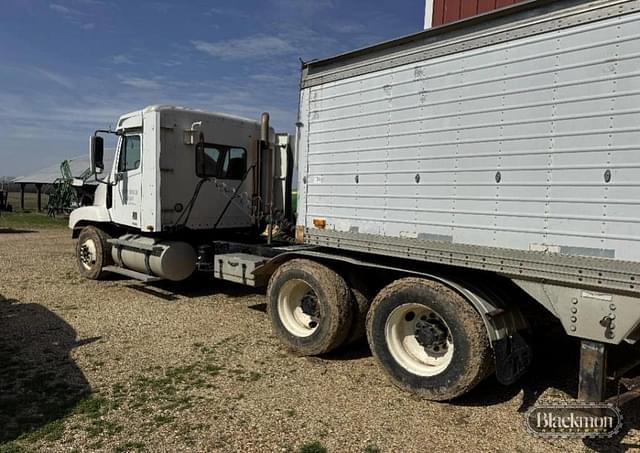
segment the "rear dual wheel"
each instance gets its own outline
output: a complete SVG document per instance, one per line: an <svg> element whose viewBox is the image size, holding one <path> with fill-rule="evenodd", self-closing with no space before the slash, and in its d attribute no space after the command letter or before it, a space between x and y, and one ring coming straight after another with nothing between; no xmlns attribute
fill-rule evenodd
<svg viewBox="0 0 640 453"><path fill-rule="evenodd" d="M417 278L404 278L389 285L380 292L373 301L367 317L367 336L372 352L393 383L400 388L431 400L449 400L460 396L473 388L492 371L493 364L490 345L482 319L472 306L459 294L443 284L432 280Z"/></svg>
<svg viewBox="0 0 640 453"><path fill-rule="evenodd" d="M350 334L354 314L352 294L345 280L332 270L321 264L305 259L294 259L282 265L271 278L268 289L268 312L274 332L281 342L294 352L304 356L324 354L342 345Z"/></svg>

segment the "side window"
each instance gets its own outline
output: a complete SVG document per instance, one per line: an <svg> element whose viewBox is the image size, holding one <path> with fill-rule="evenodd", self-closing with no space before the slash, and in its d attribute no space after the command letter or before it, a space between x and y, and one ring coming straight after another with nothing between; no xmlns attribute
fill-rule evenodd
<svg viewBox="0 0 640 453"><path fill-rule="evenodd" d="M242 179L246 171L247 161L246 150L243 148L218 145L205 144L196 146L196 174L200 177L204 178L209 177L214 177L222 179Z"/></svg>
<svg viewBox="0 0 640 453"><path fill-rule="evenodd" d="M217 176L220 159L223 153L223 148L213 145L205 144L202 152L196 152L196 172L199 177L213 177Z"/></svg>
<svg viewBox="0 0 640 453"><path fill-rule="evenodd" d="M138 135L129 135L123 137L122 149L118 164L118 172L124 172L134 170L139 168L141 163L141 137Z"/></svg>
<svg viewBox="0 0 640 453"><path fill-rule="evenodd" d="M231 147L227 151L221 173L220 178L241 180L246 170L246 150L242 148L235 148Z"/></svg>

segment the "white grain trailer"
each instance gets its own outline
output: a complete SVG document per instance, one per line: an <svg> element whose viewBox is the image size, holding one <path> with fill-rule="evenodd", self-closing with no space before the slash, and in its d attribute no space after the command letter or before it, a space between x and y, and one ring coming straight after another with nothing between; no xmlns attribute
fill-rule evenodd
<svg viewBox="0 0 640 453"><path fill-rule="evenodd" d="M303 65L296 141L299 179L296 224L290 212L292 163L288 137L271 131L266 114L260 122L186 109L153 107L121 117L116 132L121 138L112 172L103 177L93 206L76 210L71 217L80 271L88 278L100 278L109 271L148 281L164 278L181 281L197 269L220 279L268 289L268 311L274 334L296 354L321 355L366 335L375 358L397 386L433 400L447 400L463 394L493 372L501 383L512 383L526 371L532 357L527 335L536 307L558 320L568 335L582 340L579 397L598 401L604 397L607 348L640 339L640 0L592 1L536 1L331 58ZM102 141L93 137L92 165L99 168ZM628 361L639 361L637 351Z"/></svg>
<svg viewBox="0 0 640 453"><path fill-rule="evenodd" d="M534 2L304 65L300 101L298 223L305 242L334 250L363 253L367 260L384 263L383 257L400 258L415 265L420 262L478 270L505 276L561 320L567 334L583 339L582 396L600 395L604 345L637 340L640 309L640 35L640 2L631 0ZM418 346L403 336L415 326L413 318L401 327L396 320L433 307L418 308L409 290L396 284L378 295L369 315L370 341L374 353L399 385L413 387L430 380ZM493 333L497 306L473 303L473 297L467 297L484 319L492 343L502 335ZM425 284L409 284L414 292Z"/></svg>

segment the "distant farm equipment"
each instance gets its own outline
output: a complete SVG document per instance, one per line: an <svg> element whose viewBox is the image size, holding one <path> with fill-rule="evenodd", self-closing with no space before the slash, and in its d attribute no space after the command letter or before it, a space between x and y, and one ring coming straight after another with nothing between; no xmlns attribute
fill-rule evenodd
<svg viewBox="0 0 640 453"><path fill-rule="evenodd" d="M85 170L79 177L74 177L72 173L69 161L65 159L60 166L61 176L55 180L49 193L49 198L47 208L47 215L54 217L58 214L68 214L74 209L84 204L84 201L90 202L92 197L81 189L84 183L91 173L89 169Z"/></svg>

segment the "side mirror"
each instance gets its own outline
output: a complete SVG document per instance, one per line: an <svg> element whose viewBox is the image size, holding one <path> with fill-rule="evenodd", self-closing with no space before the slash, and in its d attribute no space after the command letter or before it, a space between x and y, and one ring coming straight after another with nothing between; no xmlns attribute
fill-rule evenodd
<svg viewBox="0 0 640 453"><path fill-rule="evenodd" d="M104 163L103 159L104 155L104 138L94 135L90 137L90 167L92 174L99 174L103 172L104 168Z"/></svg>

